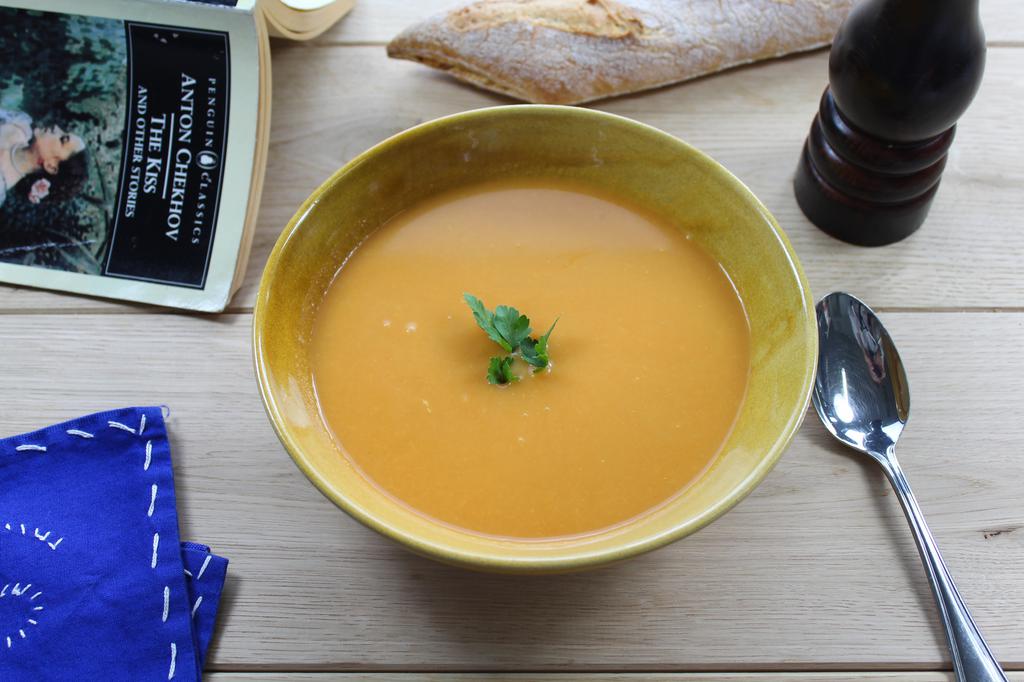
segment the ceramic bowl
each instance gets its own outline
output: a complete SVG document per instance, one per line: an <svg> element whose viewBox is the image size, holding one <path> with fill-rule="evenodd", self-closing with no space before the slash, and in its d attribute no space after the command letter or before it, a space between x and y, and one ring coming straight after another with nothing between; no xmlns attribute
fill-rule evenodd
<svg viewBox="0 0 1024 682"><path fill-rule="evenodd" d="M812 299L802 270L787 238L769 212L741 182L708 156L670 135L628 119L581 108L522 105L472 111L425 123L392 137L352 160L321 185L296 212L271 253L259 290L254 317L255 366L263 401L276 432L296 464L326 496L357 520L421 554L446 562L483 570L536 573L577 570L631 557L691 534L733 507L765 477L787 446L806 412L818 350ZM321 419L313 389L307 344L321 298L344 259L366 236L400 212L441 191L469 183L505 178L560 178L586 183L645 207L686 230L726 268L741 296L751 324L751 372L747 394L732 432L716 460L694 485L658 510L612 530L578 539L508 541L462 532L415 513L379 491L346 462Z"/></svg>

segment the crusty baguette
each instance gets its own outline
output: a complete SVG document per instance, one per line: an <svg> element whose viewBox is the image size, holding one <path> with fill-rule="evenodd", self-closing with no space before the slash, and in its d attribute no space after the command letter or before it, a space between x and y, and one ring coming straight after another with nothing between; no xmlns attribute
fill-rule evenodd
<svg viewBox="0 0 1024 682"><path fill-rule="evenodd" d="M828 45L854 0L478 0L436 15L402 32L388 46L388 56L418 61L485 88L531 102L574 104L674 83L749 62Z"/></svg>

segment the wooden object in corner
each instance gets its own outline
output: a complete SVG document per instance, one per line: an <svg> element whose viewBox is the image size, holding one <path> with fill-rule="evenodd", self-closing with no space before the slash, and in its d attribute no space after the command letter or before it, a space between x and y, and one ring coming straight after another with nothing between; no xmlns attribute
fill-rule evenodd
<svg viewBox="0 0 1024 682"><path fill-rule="evenodd" d="M866 0L854 8L837 33L830 53L829 82L802 153L795 181L795 193L801 209L818 227L835 237L854 244L874 246L896 242L910 235L923 223L937 190L957 121L972 100L980 84L985 62L985 41L978 15L978 0L953 0L939 4L924 0Z"/></svg>

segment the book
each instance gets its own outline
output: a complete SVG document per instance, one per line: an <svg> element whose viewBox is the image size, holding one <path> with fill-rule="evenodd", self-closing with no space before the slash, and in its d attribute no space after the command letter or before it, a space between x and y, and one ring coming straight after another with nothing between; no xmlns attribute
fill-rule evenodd
<svg viewBox="0 0 1024 682"><path fill-rule="evenodd" d="M272 0L262 4L263 10L271 36L297 40L309 40L319 35L335 23L353 7L355 0Z"/></svg>
<svg viewBox="0 0 1024 682"><path fill-rule="evenodd" d="M0 282L211 312L224 310L241 282L249 255L266 163L270 110L269 35L308 40L323 31L352 7L351 0L0 0Z"/></svg>

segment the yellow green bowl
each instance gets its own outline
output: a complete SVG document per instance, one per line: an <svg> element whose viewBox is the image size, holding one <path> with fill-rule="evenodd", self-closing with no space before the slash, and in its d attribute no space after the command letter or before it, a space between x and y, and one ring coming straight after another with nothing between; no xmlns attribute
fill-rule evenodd
<svg viewBox="0 0 1024 682"><path fill-rule="evenodd" d="M273 249L262 278L254 314L255 367L265 407L276 432L296 464L324 494L355 519L423 555L452 564L499 572L540 573L578 570L628 558L689 535L724 513L749 493L773 467L801 423L809 398L818 349L812 298L795 253L780 227L759 200L737 179L708 156L664 132L624 118L582 108L523 105L471 111L422 124L382 142L345 165L316 190L297 211ZM383 494L346 461L321 418L313 388L308 347L311 327L324 293L343 260L367 235L402 211L435 194L465 184L504 178L557 178L583 182L645 207L685 229L724 266L738 289L750 321L752 352L748 391L734 428L719 456L696 483L663 507L615 529L578 539L511 541L463 532L420 515Z"/></svg>

